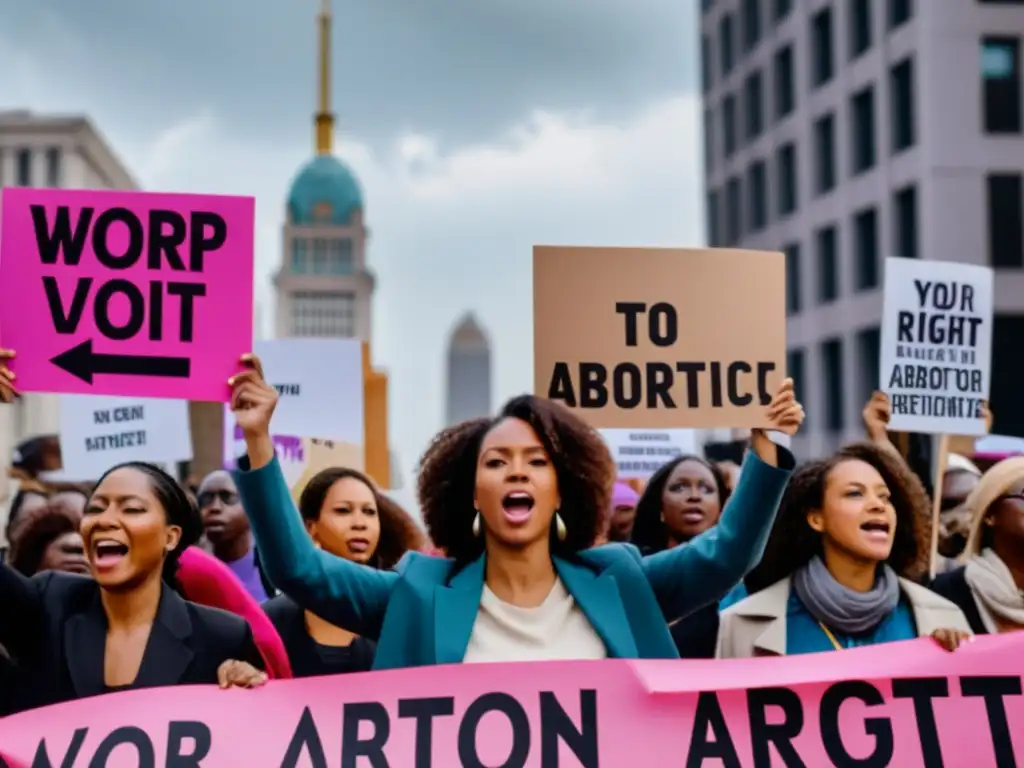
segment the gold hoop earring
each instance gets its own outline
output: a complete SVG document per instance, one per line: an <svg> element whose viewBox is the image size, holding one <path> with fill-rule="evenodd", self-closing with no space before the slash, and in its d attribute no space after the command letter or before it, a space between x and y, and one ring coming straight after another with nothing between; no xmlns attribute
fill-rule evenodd
<svg viewBox="0 0 1024 768"><path fill-rule="evenodd" d="M479 537L481 530L481 517L479 512L477 512L472 524L472 532L475 537Z"/></svg>
<svg viewBox="0 0 1024 768"><path fill-rule="evenodd" d="M564 541L567 536L567 528L562 518L558 512L555 512L555 518L556 534L559 541Z"/></svg>

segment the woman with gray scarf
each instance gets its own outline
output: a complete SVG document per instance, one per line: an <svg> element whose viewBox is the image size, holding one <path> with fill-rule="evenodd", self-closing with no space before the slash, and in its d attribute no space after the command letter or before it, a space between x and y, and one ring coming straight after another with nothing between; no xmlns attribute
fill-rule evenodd
<svg viewBox="0 0 1024 768"><path fill-rule="evenodd" d="M928 565L930 505L921 483L899 458L872 443L846 447L828 459L807 463L795 472L785 494L765 555L747 581L751 595L722 612L716 655L725 658L812 653L931 636L949 651L971 636L966 619L957 606L916 583Z"/></svg>

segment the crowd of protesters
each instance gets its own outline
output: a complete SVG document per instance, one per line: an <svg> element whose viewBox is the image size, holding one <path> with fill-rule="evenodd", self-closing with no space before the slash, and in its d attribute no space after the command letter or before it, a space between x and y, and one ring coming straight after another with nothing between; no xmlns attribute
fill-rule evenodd
<svg viewBox="0 0 1024 768"><path fill-rule="evenodd" d="M941 496L938 576L930 575L932 501L887 434L888 400L877 394L865 408L866 441L801 464L768 433L796 434L805 416L787 379L766 409L767 430L753 430L742 467L684 454L659 468L640 491L615 477L615 466L601 435L558 404L528 395L512 399L492 418L468 421L438 433L420 461L416 487L426 532L367 476L349 467L332 467L312 477L295 504L275 454L270 428L279 393L264 381L259 360L247 354L231 382L231 406L248 448L236 471L215 471L190 488L149 463L115 465L88 487L46 484L37 472L23 472L7 518L7 549L0 571L0 715L127 689L187 684L256 687L264 681L435 664L619 658L705 658L814 653L929 636L950 652L974 635L1024 628L1024 456L1008 458L985 470L954 454L935 493ZM0 364L0 397L8 403L18 396L14 374ZM43 454L54 447L38 440L33 449Z"/></svg>

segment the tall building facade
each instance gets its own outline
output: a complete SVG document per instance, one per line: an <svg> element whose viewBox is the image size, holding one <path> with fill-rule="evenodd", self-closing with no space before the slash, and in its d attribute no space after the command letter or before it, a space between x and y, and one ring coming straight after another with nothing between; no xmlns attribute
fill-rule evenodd
<svg viewBox="0 0 1024 768"><path fill-rule="evenodd" d="M367 264L366 247L369 233L364 221L363 193L353 171L333 154L335 117L331 109L331 52L332 14L330 0L323 0L317 21L318 108L314 120L314 156L298 171L288 192L282 236L282 263L274 278L276 293L275 329L277 337L331 337L354 338L363 341L366 469L382 487L393 487L388 436L388 377L373 367L372 360L372 301L376 279Z"/></svg>
<svg viewBox="0 0 1024 768"><path fill-rule="evenodd" d="M1024 35L1024 3L989 0L938 2L931 0L702 0L701 55L703 74L707 233L709 245L783 251L787 258L788 370L809 413L806 429L793 444L802 455L821 454L863 434L859 414L871 391L877 387L884 257L891 256L992 265L997 271L992 398L997 431L1024 435L1024 402L1020 398L1017 360L1024 333L1024 125L1022 119L1021 39Z"/></svg>
<svg viewBox="0 0 1024 768"><path fill-rule="evenodd" d="M449 341L447 364L446 423L452 425L468 419L491 415L492 401L491 364L491 349L489 339L476 317L470 313L461 318L454 328Z"/></svg>
<svg viewBox="0 0 1024 768"><path fill-rule="evenodd" d="M0 188L14 186L117 190L135 190L138 186L125 166L88 118L81 116L55 116L34 114L28 111L0 111ZM6 508L8 493L7 471L14 446L30 436L58 432L59 409L57 397L52 395L27 394L12 405L0 407L0 503Z"/></svg>

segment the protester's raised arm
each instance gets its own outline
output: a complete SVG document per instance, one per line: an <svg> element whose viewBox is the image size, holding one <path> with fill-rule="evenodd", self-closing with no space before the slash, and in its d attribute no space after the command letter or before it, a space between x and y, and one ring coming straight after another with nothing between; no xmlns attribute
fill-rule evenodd
<svg viewBox="0 0 1024 768"><path fill-rule="evenodd" d="M668 622L674 621L720 599L757 565L762 556L795 461L788 450L772 442L762 430L755 430L752 436L752 447L745 459L737 485L715 527L686 543L643 558L643 568ZM785 380L768 408L768 418L773 428L792 437L804 419L802 406L795 400L791 380Z"/></svg>
<svg viewBox="0 0 1024 768"><path fill-rule="evenodd" d="M391 592L399 577L394 572L381 571L336 557L315 548L303 526L275 455L269 429L270 421L277 399L277 391L264 382L258 359L247 355L243 360L251 369L233 378L232 409L245 437L248 456L240 461L235 480L254 535L261 562L271 582L300 605L333 624L370 639L378 637Z"/></svg>

